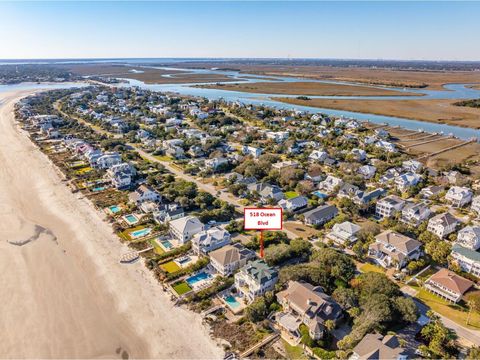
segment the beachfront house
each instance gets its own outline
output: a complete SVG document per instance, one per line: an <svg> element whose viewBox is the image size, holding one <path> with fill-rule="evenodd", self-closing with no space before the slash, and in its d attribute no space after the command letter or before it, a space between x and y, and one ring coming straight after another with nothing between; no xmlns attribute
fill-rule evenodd
<svg viewBox="0 0 480 360"><path fill-rule="evenodd" d="M402 268L411 260L418 260L423 254L421 249L422 243L414 239L390 230L386 230L375 237L375 243L372 243L369 247L369 256L374 259L375 262L386 268L394 266L398 269Z"/></svg>
<svg viewBox="0 0 480 360"><path fill-rule="evenodd" d="M348 245L358 240L357 239L356 235L361 230L360 226L355 224L345 220L345 222L334 225L331 231L327 234L327 238L332 240L340 244L349 246Z"/></svg>
<svg viewBox="0 0 480 360"><path fill-rule="evenodd" d="M164 224L177 219L184 217L185 213L183 207L176 203L170 204L162 204L158 205L157 209L152 214L155 222L159 224Z"/></svg>
<svg viewBox="0 0 480 360"><path fill-rule="evenodd" d="M468 290L473 286L473 282L460 276L449 270L444 267L430 277L425 283L424 287L429 291L445 299L454 303L457 303Z"/></svg>
<svg viewBox="0 0 480 360"><path fill-rule="evenodd" d="M471 202L473 197L473 193L472 192L469 188L465 187L456 186L452 186L447 192L445 196L445 199L450 202L453 206L458 207L462 207Z"/></svg>
<svg viewBox="0 0 480 360"><path fill-rule="evenodd" d="M102 155L97 158L95 162L95 166L94 167L101 169L108 169L115 165L121 164L122 160L121 155L117 152L110 152Z"/></svg>
<svg viewBox="0 0 480 360"><path fill-rule="evenodd" d="M251 302L258 296L264 295L268 291L272 290L278 280L278 271L275 269L267 265L264 260L256 260L248 262L244 267L241 268L239 272L235 274L235 286L239 293L249 302Z"/></svg>
<svg viewBox="0 0 480 360"><path fill-rule="evenodd" d="M118 189L124 189L130 187L136 172L135 168L131 164L127 163L121 163L116 165L111 166L107 171L106 178L111 181L112 185Z"/></svg>
<svg viewBox="0 0 480 360"><path fill-rule="evenodd" d="M353 353L349 358L349 360L368 360L379 359L402 360L408 359L408 353L400 344L399 340L396 335L383 335L377 333L373 334L366 334L363 338L353 349Z"/></svg>
<svg viewBox="0 0 480 360"><path fill-rule="evenodd" d="M399 197L395 195L391 195L377 201L375 211L375 215L379 218L388 218L393 217L396 213L401 211L405 205L405 201Z"/></svg>
<svg viewBox="0 0 480 360"><path fill-rule="evenodd" d="M170 221L169 226L171 236L178 241L183 244L191 240L193 236L204 230L204 226L197 217L191 216L187 216L174 220Z"/></svg>
<svg viewBox="0 0 480 360"><path fill-rule="evenodd" d="M276 314L275 319L277 324L282 330L281 335L288 341L297 340L298 343L302 335L299 330L299 325L304 324L308 329L308 333L313 340L320 340L325 335L325 322L331 321L336 325L343 316L342 310L339 304L324 292L320 286L314 286L306 282L293 281L289 281L287 289L281 291L276 295L278 302L282 307L282 312Z"/></svg>
<svg viewBox="0 0 480 360"><path fill-rule="evenodd" d="M231 237L229 232L219 227L213 227L207 230L204 230L194 235L192 239L192 250L198 255L204 255L212 251L222 247L230 243L231 241Z"/></svg>
<svg viewBox="0 0 480 360"><path fill-rule="evenodd" d="M209 254L210 261L210 265L214 268L217 273L224 277L232 275L236 271L247 264L247 262L255 258L256 256L255 252L251 250L246 248L240 243L234 243L236 244L227 245L212 251Z"/></svg>
<svg viewBox="0 0 480 360"><path fill-rule="evenodd" d="M157 202L157 203L161 201L161 195L149 186L144 184L142 184L134 191L129 194L129 202L134 204L139 205L145 202Z"/></svg>
<svg viewBox="0 0 480 360"><path fill-rule="evenodd" d="M331 220L338 214L338 210L335 206L331 205L324 205L316 208L312 210L308 211L303 214L305 224L314 226L318 226L322 225Z"/></svg>
<svg viewBox="0 0 480 360"><path fill-rule="evenodd" d="M443 238L453 232L454 232L459 222L453 215L448 212L439 214L430 219L427 226L427 230L436 235L440 238Z"/></svg>

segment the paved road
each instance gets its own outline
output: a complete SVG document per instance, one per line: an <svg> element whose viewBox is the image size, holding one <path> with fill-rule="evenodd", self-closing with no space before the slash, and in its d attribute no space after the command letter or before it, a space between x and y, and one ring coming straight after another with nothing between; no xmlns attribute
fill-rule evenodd
<svg viewBox="0 0 480 360"><path fill-rule="evenodd" d="M476 345L480 345L480 331L469 329L463 326L436 312L434 313L439 316L445 326L455 331L459 337L464 339ZM431 309L426 305L417 299L413 297L413 298L421 314L426 316L426 313ZM415 295L415 290L408 286L405 286L400 289L405 295L411 297Z"/></svg>

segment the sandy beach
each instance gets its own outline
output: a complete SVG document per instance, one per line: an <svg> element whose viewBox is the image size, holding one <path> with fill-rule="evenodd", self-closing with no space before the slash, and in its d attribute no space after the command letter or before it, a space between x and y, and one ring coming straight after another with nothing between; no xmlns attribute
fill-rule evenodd
<svg viewBox="0 0 480 360"><path fill-rule="evenodd" d="M180 308L176 308L141 262L124 266L118 262L119 256L129 250L113 235L111 228L80 194L72 194L46 156L39 151L15 123L12 115L13 103L29 92L0 93L0 204L0 305L0 358L221 358L223 352L209 336L198 315ZM20 246L10 242L26 243Z"/></svg>

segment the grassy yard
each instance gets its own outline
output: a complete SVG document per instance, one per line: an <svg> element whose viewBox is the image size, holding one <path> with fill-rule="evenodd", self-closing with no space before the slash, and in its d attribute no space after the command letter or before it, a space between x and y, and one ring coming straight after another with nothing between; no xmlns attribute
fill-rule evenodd
<svg viewBox="0 0 480 360"><path fill-rule="evenodd" d="M160 161L167 161L169 162L173 160L173 158L167 155L154 155L155 158Z"/></svg>
<svg viewBox="0 0 480 360"><path fill-rule="evenodd" d="M415 297L420 300L433 310L440 314L465 327L478 330L480 327L480 314L477 312L472 312L470 318L469 325L465 324L468 316L468 309L460 305L451 303L436 295L429 292L423 288L416 286L410 286L416 290L417 290L417 294Z"/></svg>
<svg viewBox="0 0 480 360"><path fill-rule="evenodd" d="M297 192L293 191L288 191L284 193L286 198L289 199L299 196L299 194Z"/></svg>
<svg viewBox="0 0 480 360"><path fill-rule="evenodd" d="M150 239L149 242L154 248L154 252L159 255L164 253L165 251L160 247L155 239Z"/></svg>
<svg viewBox="0 0 480 360"><path fill-rule="evenodd" d="M75 174L80 175L87 173L93 170L91 167L87 166L88 167L85 167L75 170Z"/></svg>
<svg viewBox="0 0 480 360"><path fill-rule="evenodd" d="M286 341L282 340L286 353L288 359L294 360L301 359L307 359L307 356L305 355L301 346L293 346L287 343Z"/></svg>
<svg viewBox="0 0 480 360"><path fill-rule="evenodd" d="M166 263L161 265L160 266L161 269L169 273L173 273L180 270L181 268L180 266L173 261L170 261Z"/></svg>
<svg viewBox="0 0 480 360"><path fill-rule="evenodd" d="M192 288L184 281L182 281L177 283L172 286L174 290L178 295L182 295L192 290Z"/></svg>
<svg viewBox="0 0 480 360"><path fill-rule="evenodd" d="M370 272L385 273L385 269L384 269L381 267L373 264L367 263L362 266L361 266L359 270L363 272Z"/></svg>

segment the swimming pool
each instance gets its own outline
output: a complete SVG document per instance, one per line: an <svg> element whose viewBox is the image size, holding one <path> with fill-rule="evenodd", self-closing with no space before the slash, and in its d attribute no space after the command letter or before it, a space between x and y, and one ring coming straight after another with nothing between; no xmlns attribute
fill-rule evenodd
<svg viewBox="0 0 480 360"><path fill-rule="evenodd" d="M149 228L145 228L143 229L137 230L130 233L130 236L133 238L137 238L142 237L148 235L151 231L153 229Z"/></svg>
<svg viewBox="0 0 480 360"><path fill-rule="evenodd" d="M317 190L317 191L312 192L312 194L316 195L318 197L323 199L328 198L329 195L321 192Z"/></svg>
<svg viewBox="0 0 480 360"><path fill-rule="evenodd" d="M224 297L223 299L228 306L232 309L236 309L242 305L236 300L236 298L231 295L228 296Z"/></svg>
<svg viewBox="0 0 480 360"><path fill-rule="evenodd" d="M125 216L124 217L125 221L130 224L134 224L138 222L140 220L133 214L129 214Z"/></svg>
<svg viewBox="0 0 480 360"><path fill-rule="evenodd" d="M109 209L112 213L116 213L121 211L120 207L117 205L112 205L114 206L110 206Z"/></svg>
<svg viewBox="0 0 480 360"><path fill-rule="evenodd" d="M177 262L181 265L183 265L191 261L192 260L191 258L187 256L188 257L184 257L176 260L176 262Z"/></svg>
<svg viewBox="0 0 480 360"><path fill-rule="evenodd" d="M162 242L161 240L161 245L167 250L171 249L173 246L173 244L168 240L163 240Z"/></svg>
<svg viewBox="0 0 480 360"><path fill-rule="evenodd" d="M106 187L96 187L91 190L94 192L102 191L106 189Z"/></svg>
<svg viewBox="0 0 480 360"><path fill-rule="evenodd" d="M197 274L186 279L186 282L191 286L192 286L201 281L207 280L213 277L209 274L205 272L201 272Z"/></svg>

